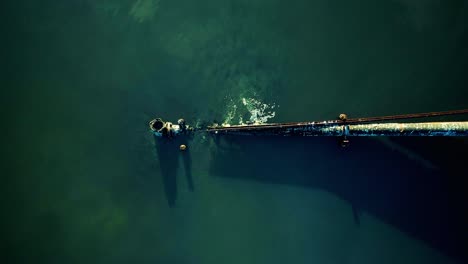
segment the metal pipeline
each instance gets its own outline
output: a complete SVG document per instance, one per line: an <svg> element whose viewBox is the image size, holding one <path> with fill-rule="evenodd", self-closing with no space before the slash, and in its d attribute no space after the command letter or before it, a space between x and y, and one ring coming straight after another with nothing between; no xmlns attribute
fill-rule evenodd
<svg viewBox="0 0 468 264"><path fill-rule="evenodd" d="M433 122L411 123L380 123L358 124L333 124L328 125L321 123L298 123L297 125L289 124L287 126L277 125L261 125L222 127L215 127L207 129L207 132L216 134L243 135L271 135L294 136L468 136L468 121L460 122Z"/></svg>

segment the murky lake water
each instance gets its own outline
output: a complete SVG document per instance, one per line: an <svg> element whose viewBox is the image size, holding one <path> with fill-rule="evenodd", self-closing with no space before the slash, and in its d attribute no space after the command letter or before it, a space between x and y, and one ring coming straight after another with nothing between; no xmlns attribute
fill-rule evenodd
<svg viewBox="0 0 468 264"><path fill-rule="evenodd" d="M365 1L254 1L116 0L32 1L22 0L8 2L5 15L3 47L5 62L3 84L5 172L3 221L5 246L11 262L80 263L454 263L468 260L462 245L466 240L466 200L462 183L467 142L461 139L353 139L349 149L340 149L333 138L288 139L282 138L223 138L218 142L200 133L189 141L157 142L148 130L147 122L156 116L172 122L183 116L190 124L214 122L235 124L252 120L275 122L333 119L343 111L354 117L383 115L467 108L468 1L407 0ZM178 149L179 143L187 143L189 152L181 153Z"/></svg>

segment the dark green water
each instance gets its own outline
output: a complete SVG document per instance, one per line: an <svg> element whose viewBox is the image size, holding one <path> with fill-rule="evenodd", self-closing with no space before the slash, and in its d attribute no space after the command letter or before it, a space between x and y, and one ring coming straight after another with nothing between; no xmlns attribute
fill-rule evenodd
<svg viewBox="0 0 468 264"><path fill-rule="evenodd" d="M250 118L249 107L242 105L242 98L267 104L275 114L272 122L332 119L343 111L354 117L433 111L467 108L468 28L468 1L409 0L361 1L247 0L229 1L104 0L36 1L5 1L2 28L2 91L3 172L2 248L7 262L26 263L449 263L465 262L468 258L462 245L467 243L465 188L467 141L460 139L355 139L348 150L339 149L334 139L224 139L216 145L210 137L198 136L188 143L190 152L179 154L177 142L166 144L156 143L147 128L147 121L158 116L175 121L182 116L190 123L214 120L236 122Z"/></svg>

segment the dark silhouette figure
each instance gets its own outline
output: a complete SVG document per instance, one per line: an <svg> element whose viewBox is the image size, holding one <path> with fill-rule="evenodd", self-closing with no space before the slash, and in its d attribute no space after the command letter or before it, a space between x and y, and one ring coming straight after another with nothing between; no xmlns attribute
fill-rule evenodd
<svg viewBox="0 0 468 264"><path fill-rule="evenodd" d="M182 136L174 138L164 138L153 135L155 142L155 147L158 155L161 174L163 178L164 191L169 206L174 207L177 197L177 175L179 164L179 158L182 156L186 178L190 190L193 191L194 187L192 175L192 165L189 147L183 151L178 148L183 144L187 146L188 137Z"/></svg>
<svg viewBox="0 0 468 264"><path fill-rule="evenodd" d="M359 208L355 207L357 206L353 204L351 204L353 214L353 218L356 225L359 226L360 226L360 216L361 212L360 212Z"/></svg>
<svg viewBox="0 0 468 264"><path fill-rule="evenodd" d="M185 173L186 178L190 191L194 191L194 187L192 175L192 161L191 157L190 148L188 148L184 151L181 151L181 154L183 161Z"/></svg>

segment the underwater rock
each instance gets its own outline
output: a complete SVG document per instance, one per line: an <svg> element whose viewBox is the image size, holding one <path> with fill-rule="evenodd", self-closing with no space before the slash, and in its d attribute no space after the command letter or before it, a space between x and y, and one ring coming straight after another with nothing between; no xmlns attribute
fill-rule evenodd
<svg viewBox="0 0 468 264"><path fill-rule="evenodd" d="M158 8L159 4L159 0L137 0L132 6L132 7L129 13L136 21L141 23L154 18L154 16Z"/></svg>

